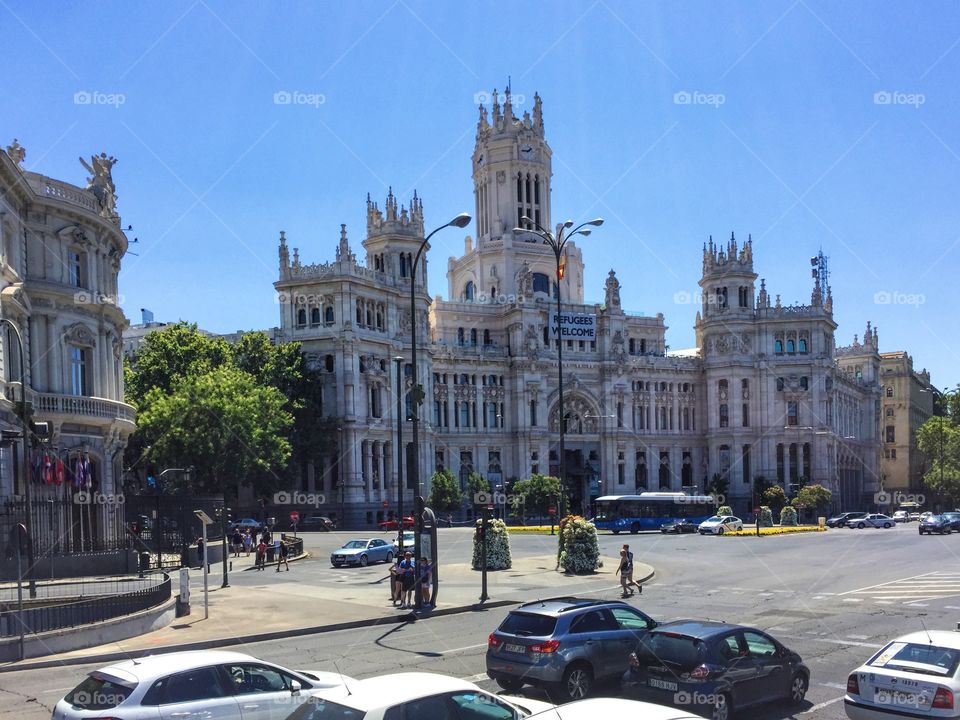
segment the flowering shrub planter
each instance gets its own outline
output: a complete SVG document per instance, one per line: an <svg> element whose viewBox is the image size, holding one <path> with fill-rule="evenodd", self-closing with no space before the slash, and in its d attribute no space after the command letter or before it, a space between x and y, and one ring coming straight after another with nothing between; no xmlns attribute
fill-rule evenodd
<svg viewBox="0 0 960 720"><path fill-rule="evenodd" d="M760 533L762 536L773 535L779 535L814 532L825 532L827 528L820 528L817 526L778 526L776 527L761 527ZM722 537L733 536L747 537L756 535L756 529L745 529L740 531L726 532Z"/></svg>
<svg viewBox="0 0 960 720"><path fill-rule="evenodd" d="M721 516L727 515L731 516L734 514L731 507L727 505L724 505L717 508L716 515Z"/></svg>
<svg viewBox="0 0 960 720"><path fill-rule="evenodd" d="M512 565L512 561L508 534L506 525L501 519L489 520L487 532L487 570L509 569ZM473 569L482 570L481 537L480 529L482 521L478 520L476 524L476 531L474 535L472 565Z"/></svg>
<svg viewBox="0 0 960 720"><path fill-rule="evenodd" d="M578 574L590 573L596 570L599 565L599 548L595 526L580 516L568 516L559 523L561 527L558 548L559 552L558 563L566 572Z"/></svg>
<svg viewBox="0 0 960 720"><path fill-rule="evenodd" d="M780 517L780 526L785 527L789 526L794 527L798 526L798 515L796 509L790 506L786 506L781 510Z"/></svg>
<svg viewBox="0 0 960 720"><path fill-rule="evenodd" d="M761 506L761 513L760 522L761 528L768 528L773 527L773 517L772 512L769 506Z"/></svg>

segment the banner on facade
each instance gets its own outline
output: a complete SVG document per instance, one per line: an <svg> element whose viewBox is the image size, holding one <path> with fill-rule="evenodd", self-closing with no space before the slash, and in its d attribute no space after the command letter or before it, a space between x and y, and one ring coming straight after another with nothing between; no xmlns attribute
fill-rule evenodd
<svg viewBox="0 0 960 720"><path fill-rule="evenodd" d="M562 312L560 316L560 327L563 340L583 340L596 341L596 315L584 313ZM551 311L549 327L549 339L557 339L557 311Z"/></svg>

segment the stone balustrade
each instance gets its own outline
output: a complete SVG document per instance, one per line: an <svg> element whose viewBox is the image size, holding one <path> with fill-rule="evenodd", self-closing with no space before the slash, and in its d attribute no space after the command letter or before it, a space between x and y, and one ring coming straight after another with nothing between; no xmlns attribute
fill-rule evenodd
<svg viewBox="0 0 960 720"><path fill-rule="evenodd" d="M95 213L99 212L96 199L90 192L70 184L52 179L41 175L31 174L28 178L28 182L35 192L44 197L50 198L78 206Z"/></svg>

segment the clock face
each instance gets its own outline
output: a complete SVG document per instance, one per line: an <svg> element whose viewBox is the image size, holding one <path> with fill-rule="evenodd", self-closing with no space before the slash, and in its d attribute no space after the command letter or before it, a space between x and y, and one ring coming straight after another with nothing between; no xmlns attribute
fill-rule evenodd
<svg viewBox="0 0 960 720"><path fill-rule="evenodd" d="M528 144L523 144L520 149L520 153L525 157L532 157L534 148Z"/></svg>

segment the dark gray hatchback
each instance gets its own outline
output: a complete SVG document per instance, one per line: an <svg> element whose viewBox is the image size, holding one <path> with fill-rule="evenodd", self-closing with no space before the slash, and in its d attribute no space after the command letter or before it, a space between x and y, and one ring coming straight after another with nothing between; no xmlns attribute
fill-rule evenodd
<svg viewBox="0 0 960 720"><path fill-rule="evenodd" d="M598 680L621 677L631 652L638 648L639 640L658 624L639 610L621 601L603 601L575 598L563 598L524 604L513 610L489 637L486 658L487 675L509 692L515 692L526 683L543 687L557 700L575 700L588 696Z"/></svg>

